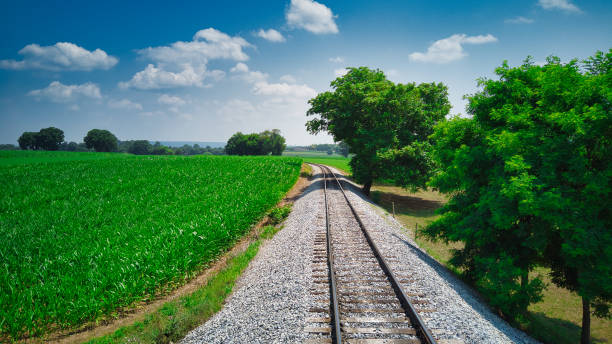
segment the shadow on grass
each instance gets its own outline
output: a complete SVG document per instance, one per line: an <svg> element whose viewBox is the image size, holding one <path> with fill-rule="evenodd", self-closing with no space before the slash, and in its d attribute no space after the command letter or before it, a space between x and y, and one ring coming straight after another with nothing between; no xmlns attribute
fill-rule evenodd
<svg viewBox="0 0 612 344"><path fill-rule="evenodd" d="M416 196L399 195L392 192L388 192L377 190L371 192L371 199L376 203L380 205L390 213L394 204L395 208L395 212L398 214L416 217L430 217L435 216L436 210L444 204L441 201L429 200Z"/></svg>
<svg viewBox="0 0 612 344"><path fill-rule="evenodd" d="M394 203L399 206L398 210L402 212L405 211L419 213L424 212L433 214L435 210L442 206L442 202L433 200L429 200L419 197L403 195L400 195L390 192L379 191L377 190L372 192L372 197L375 201L377 197L382 202L388 204Z"/></svg>
<svg viewBox="0 0 612 344"><path fill-rule="evenodd" d="M545 343L566 344L579 343L580 341L581 327L569 321L556 318L552 318L541 312L530 312L529 317L530 322L526 327L527 331L535 337ZM607 338L599 338L592 335L591 343L608 343Z"/></svg>

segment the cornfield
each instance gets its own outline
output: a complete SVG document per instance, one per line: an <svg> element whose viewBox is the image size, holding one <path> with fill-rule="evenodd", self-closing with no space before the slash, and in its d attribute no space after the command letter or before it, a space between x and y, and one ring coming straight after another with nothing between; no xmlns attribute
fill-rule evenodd
<svg viewBox="0 0 612 344"><path fill-rule="evenodd" d="M117 310L176 287L206 266L211 260L229 247L281 199L297 178L301 162L300 158L206 156L194 157L129 157L115 158L110 155L104 159L69 160L58 163L37 162L13 164L0 164L0 179L2 186L0 197L0 325L2 337L16 339L74 326L117 314Z"/></svg>

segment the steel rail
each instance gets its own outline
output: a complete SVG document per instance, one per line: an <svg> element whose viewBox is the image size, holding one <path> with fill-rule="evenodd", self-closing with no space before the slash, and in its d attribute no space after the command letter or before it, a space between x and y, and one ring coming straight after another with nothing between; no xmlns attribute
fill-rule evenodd
<svg viewBox="0 0 612 344"><path fill-rule="evenodd" d="M388 277L395 292L406 314L416 328L418 336L427 344L438 344L412 304L409 300L405 292L399 283L395 275L392 271L369 234L357 212L355 210L348 198L340 182L333 171L325 165L318 165L323 169L327 169L338 185L347 203L359 225L380 266Z"/></svg>
<svg viewBox="0 0 612 344"><path fill-rule="evenodd" d="M330 290L331 312L331 316L333 324L332 331L332 343L341 344L342 340L340 322L336 276L334 264L332 243L329 222L329 211L327 197L327 174L323 167L319 166L323 172L324 180L325 215L326 221L327 260L328 262L328 268L330 280Z"/></svg>

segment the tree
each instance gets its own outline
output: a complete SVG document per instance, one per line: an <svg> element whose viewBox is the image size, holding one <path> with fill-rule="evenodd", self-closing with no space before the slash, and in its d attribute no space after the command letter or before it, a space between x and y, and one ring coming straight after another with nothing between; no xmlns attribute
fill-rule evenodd
<svg viewBox="0 0 612 344"><path fill-rule="evenodd" d="M59 149L59 145L64 141L64 132L58 128L52 127L42 129L35 135L36 147L39 149L53 151Z"/></svg>
<svg viewBox="0 0 612 344"><path fill-rule="evenodd" d="M88 149L94 148L96 152L113 152L117 151L118 147L118 139L110 131L106 130L96 129L91 129L84 138L84 141Z"/></svg>
<svg viewBox="0 0 612 344"><path fill-rule="evenodd" d="M274 129L271 131L265 131L259 134L262 140L264 154L267 154L269 152L273 155L282 155L282 153L286 147L285 143L285 139L280 133L280 129Z"/></svg>
<svg viewBox="0 0 612 344"><path fill-rule="evenodd" d="M16 150L18 149L15 145L11 144L0 144L0 150Z"/></svg>
<svg viewBox="0 0 612 344"><path fill-rule="evenodd" d="M278 128L271 131L265 131L261 133L246 134L246 135L240 132L235 133L228 141L225 148L226 155L266 155L270 154L275 155L281 155L286 146L284 137L281 136Z"/></svg>
<svg viewBox="0 0 612 344"><path fill-rule="evenodd" d="M427 227L424 233L435 239L464 242L463 248L455 250L450 263L462 269L465 277L476 285L479 290L500 313L508 318L516 318L524 314L529 304L541 299L542 282L538 278L529 280L529 271L533 269L544 249L546 238L537 228L543 223L533 216L535 211L528 201L534 198L532 177L525 174L525 161L512 154L500 153L507 138L501 137L502 142L495 141L504 130L503 126L490 128L485 126L477 119L456 117L437 126L432 138L434 142L433 158L439 168L429 184L452 197L441 210L442 217ZM513 148L522 146L515 144Z"/></svg>
<svg viewBox="0 0 612 344"><path fill-rule="evenodd" d="M344 142L342 141L337 144L336 151L339 154L345 157L348 157L349 153L349 146Z"/></svg>
<svg viewBox="0 0 612 344"><path fill-rule="evenodd" d="M612 78L610 74L612 51L605 55L599 53L581 68L576 60L563 65L557 57L551 57L545 66L533 65L529 59L519 67L511 68L505 63L495 71L500 80L480 79L479 84L484 90L469 97L468 112L474 116L470 119L457 118L438 125L432 138L435 143L434 160L440 167L430 184L453 197L442 210L442 217L427 228L425 233L432 237L452 241L461 241L466 245L453 256L452 263L462 267L492 304L509 317L520 317L530 303L539 300L542 284L538 278L529 279L528 273L537 265L550 266L554 284L576 291L583 301L582 343L589 343L590 306L594 306L596 316L608 316L612 293L612 213L608 207L612 202L612 117L611 100Z"/></svg>
<svg viewBox="0 0 612 344"><path fill-rule="evenodd" d="M35 132L25 132L19 137L18 142L19 146L22 150L37 149L36 142L36 137L37 133Z"/></svg>
<svg viewBox="0 0 612 344"><path fill-rule="evenodd" d="M152 147L151 154L154 155L173 155L174 153L174 151L168 147L163 145L155 145Z"/></svg>
<svg viewBox="0 0 612 344"><path fill-rule="evenodd" d="M555 135L547 135L543 140L543 145L550 148L540 156L547 179L554 183L559 201L549 207L555 213L555 228L549 234L549 245L546 256L551 262L553 282L581 295L583 308L581 343L590 343L590 318L592 306L597 317L610 317L612 299L612 213L609 206L612 202L612 94L612 48L606 53L598 52L592 57L583 62L585 72L581 71L576 60L561 65L559 58L550 58L543 73L546 77L540 85L543 95L538 106L550 112L548 123L554 130Z"/></svg>
<svg viewBox="0 0 612 344"><path fill-rule="evenodd" d="M137 155L146 155L151 154L153 148L151 144L148 140L136 140L131 143L131 144L128 149L128 152Z"/></svg>
<svg viewBox="0 0 612 344"><path fill-rule="evenodd" d="M307 111L308 116L319 115L306 123L308 132L315 134L325 131L331 134L335 141L344 141L354 155L350 163L355 180L363 185L363 191L368 195L373 181L378 178L389 179L399 186L415 188L424 187L431 171L431 162L427 153L430 147L428 137L433 131L433 126L438 122L444 120L450 109L450 104L447 98L447 88L441 84L395 84L387 79L382 71L361 67L349 69L348 73L332 81L333 92L324 92L309 101L311 108Z"/></svg>

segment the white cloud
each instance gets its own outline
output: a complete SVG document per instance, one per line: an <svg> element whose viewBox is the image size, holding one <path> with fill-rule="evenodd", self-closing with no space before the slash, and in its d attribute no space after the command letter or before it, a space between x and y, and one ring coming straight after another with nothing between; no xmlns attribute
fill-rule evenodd
<svg viewBox="0 0 612 344"><path fill-rule="evenodd" d="M280 81L292 84L296 83L297 81L294 76L287 74L282 76L279 79Z"/></svg>
<svg viewBox="0 0 612 344"><path fill-rule="evenodd" d="M79 111L80 109L79 105L75 104L72 105L68 108L73 111Z"/></svg>
<svg viewBox="0 0 612 344"><path fill-rule="evenodd" d="M268 79L268 74L258 71L251 71L245 63L240 62L230 69L230 72L235 74L235 77L243 80L249 83L255 83L264 81Z"/></svg>
<svg viewBox="0 0 612 344"><path fill-rule="evenodd" d="M182 64L186 63L195 64L206 64L209 59L227 59L239 61L245 61L250 58L242 49L253 46L242 38L238 36L232 37L224 33L213 28L208 28L197 32L194 36L192 41L186 42L181 41L175 42L168 46L150 47L144 49L138 50L138 53L154 61L159 63Z"/></svg>
<svg viewBox="0 0 612 344"><path fill-rule="evenodd" d="M245 73L249 71L249 67L244 63L240 62L230 69L231 72L240 72Z"/></svg>
<svg viewBox="0 0 612 344"><path fill-rule="evenodd" d="M544 9L549 10L561 10L569 12L582 13L581 9L579 8L570 1L566 0L539 0L538 5Z"/></svg>
<svg viewBox="0 0 612 344"><path fill-rule="evenodd" d="M19 51L19 54L24 56L24 59L20 61L12 60L0 60L0 68L17 70L30 69L41 69L57 71L64 70L76 70L89 71L95 69L100 69L107 70L118 64L118 58L110 56L104 51L100 49L89 51L77 45L67 42L59 42L51 46L41 46L37 44L29 44Z"/></svg>
<svg viewBox="0 0 612 344"><path fill-rule="evenodd" d="M258 95L271 96L284 97L305 99L306 98L311 98L317 95L315 90L306 85L300 85L284 83L275 83L259 82L255 84L253 90L254 94Z"/></svg>
<svg viewBox="0 0 612 344"><path fill-rule="evenodd" d="M274 29L267 29L269 30L260 29L255 35L271 42L285 42L286 40L284 36L278 31Z"/></svg>
<svg viewBox="0 0 612 344"><path fill-rule="evenodd" d="M286 14L286 20L289 27L304 29L313 33L318 34L338 33L338 28L334 20L335 17L330 8L318 2L311 0L292 0Z"/></svg>
<svg viewBox="0 0 612 344"><path fill-rule="evenodd" d="M38 99L46 98L54 102L62 103L72 101L83 97L87 98L100 99L102 98L100 88L95 84L90 82L79 85L65 85L57 81L53 81L45 89L32 90L27 94Z"/></svg>
<svg viewBox="0 0 612 344"><path fill-rule="evenodd" d="M213 28L208 28L197 32L194 36L192 41L188 42L179 41L167 46L145 48L137 52L156 63L150 64L143 70L135 74L130 81L118 83L121 88L155 89L193 86L200 87L208 87L203 82L207 77L217 81L225 77L225 72L218 70L207 71L207 62L212 59L226 59L240 61L246 61L249 57L242 49L253 46L238 35L233 37Z"/></svg>
<svg viewBox="0 0 612 344"><path fill-rule="evenodd" d="M517 17L504 20L505 23L514 24L530 24L534 22L534 20L532 19L520 16Z"/></svg>
<svg viewBox="0 0 612 344"><path fill-rule="evenodd" d="M108 106L111 108L117 109L136 110L143 110L143 108L141 104L134 102L130 101L129 99L113 100L112 99L108 101Z"/></svg>
<svg viewBox="0 0 612 344"><path fill-rule="evenodd" d="M234 73L236 78L241 79L250 84L253 84L252 92L257 95L276 97L279 101L287 101L302 100L316 96L316 91L308 86L295 84L296 81L294 77L290 75L285 75L280 78L283 82L279 83L269 83L268 80L269 74L258 71L251 71L246 64L240 62L231 68L230 72Z"/></svg>
<svg viewBox="0 0 612 344"><path fill-rule="evenodd" d="M344 74L348 73L348 69L344 68L340 68L342 69L338 69L334 70L334 73L336 77L340 77L346 75Z"/></svg>
<svg viewBox="0 0 612 344"><path fill-rule="evenodd" d="M409 55L410 59L415 61L439 63L446 63L460 59L468 55L463 51L463 44L483 44L497 42L497 38L490 34L474 36L468 36L464 34L455 34L449 37L439 40L430 45L425 53L415 52Z"/></svg>
<svg viewBox="0 0 612 344"><path fill-rule="evenodd" d="M329 58L329 61L335 63L344 63L344 58L343 58L339 56L335 57Z"/></svg>
<svg viewBox="0 0 612 344"><path fill-rule="evenodd" d="M177 96L171 96L166 94L162 94L158 99L158 102L161 104L178 106L183 105L186 103L183 99Z"/></svg>
<svg viewBox="0 0 612 344"><path fill-rule="evenodd" d="M224 71L220 70L212 70L207 72L206 71L206 76L210 77L216 81L220 81L221 80L225 77L226 73ZM204 85L205 89L207 86L208 85ZM213 85L208 84L211 86Z"/></svg>
<svg viewBox="0 0 612 344"><path fill-rule="evenodd" d="M182 65L182 70L175 72L166 71L161 67L156 67L152 64L148 64L144 70L135 74L130 81L118 83L120 88L154 89L194 86L202 87L206 74L206 65L200 65L195 68L189 64Z"/></svg>

